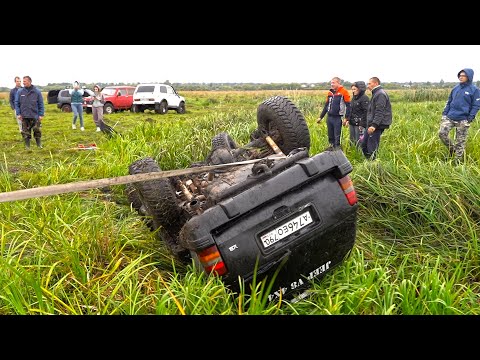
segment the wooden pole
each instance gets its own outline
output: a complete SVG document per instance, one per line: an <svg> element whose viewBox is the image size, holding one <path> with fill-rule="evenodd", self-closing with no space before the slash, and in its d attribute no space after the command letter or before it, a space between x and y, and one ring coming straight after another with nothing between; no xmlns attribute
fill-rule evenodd
<svg viewBox="0 0 480 360"><path fill-rule="evenodd" d="M285 158L285 156L274 156L267 158L257 159L225 164L195 167L184 169L145 173L93 180L76 182L64 184L60 184L0 193L0 202L8 202L51 195L55 195L67 193L76 192L105 187L113 185L118 185L143 181L184 175L212 171L212 170L225 168L244 165L255 163L267 159L273 159L275 160Z"/></svg>

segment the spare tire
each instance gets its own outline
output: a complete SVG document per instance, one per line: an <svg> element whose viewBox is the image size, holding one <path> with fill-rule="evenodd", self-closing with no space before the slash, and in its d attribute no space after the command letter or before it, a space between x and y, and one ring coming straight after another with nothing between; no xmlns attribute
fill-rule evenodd
<svg viewBox="0 0 480 360"><path fill-rule="evenodd" d="M187 220L183 214L182 210L177 204L176 200L175 189L169 177L165 179L157 179L132 183L135 188L148 216L151 217L152 225L152 229L157 231L158 236L160 240L164 240L170 251L176 256L183 260L189 257L189 252L178 244L178 235L181 228ZM153 158L148 157L136 161L129 166L129 171L130 175L153 172L160 172L161 170L159 166Z"/></svg>
<svg viewBox="0 0 480 360"><path fill-rule="evenodd" d="M308 126L304 117L297 107L288 98L281 96L273 96L260 104L257 110L257 121L258 127L257 132L271 137L284 154L288 155L293 150L299 148L306 148L307 153L310 147L310 135Z"/></svg>

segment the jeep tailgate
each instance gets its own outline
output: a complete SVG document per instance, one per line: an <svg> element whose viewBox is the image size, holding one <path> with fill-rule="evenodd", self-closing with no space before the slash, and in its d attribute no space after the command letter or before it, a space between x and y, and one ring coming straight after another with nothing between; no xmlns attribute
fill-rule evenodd
<svg viewBox="0 0 480 360"><path fill-rule="evenodd" d="M272 279L276 270L280 269L273 284L271 296L288 298L309 286L310 280L323 277L328 271L341 262L353 246L356 235L357 204L350 205L337 180L351 172L352 166L341 151L320 153L310 158L300 160L282 172L236 195L222 201L202 214L193 218L183 226L181 239L183 245L191 250L194 260L197 252L215 244L227 269L222 280L235 291L239 290L239 276L249 284L256 275L258 280L265 277Z"/></svg>

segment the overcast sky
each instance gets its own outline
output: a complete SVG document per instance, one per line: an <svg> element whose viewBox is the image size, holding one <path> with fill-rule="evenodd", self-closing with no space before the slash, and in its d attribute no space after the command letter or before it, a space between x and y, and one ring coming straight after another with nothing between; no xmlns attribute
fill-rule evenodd
<svg viewBox="0 0 480 360"><path fill-rule="evenodd" d="M383 82L440 82L457 82L457 72L467 66L479 74L473 81L480 80L480 45L0 45L2 59L0 63L0 87L14 87L14 76L30 75L34 85L44 86L50 83L70 82L77 81L81 83L118 83L163 82L168 80L172 83L304 83L327 82L335 75L349 82L361 80L367 81L369 77L376 76Z"/></svg>

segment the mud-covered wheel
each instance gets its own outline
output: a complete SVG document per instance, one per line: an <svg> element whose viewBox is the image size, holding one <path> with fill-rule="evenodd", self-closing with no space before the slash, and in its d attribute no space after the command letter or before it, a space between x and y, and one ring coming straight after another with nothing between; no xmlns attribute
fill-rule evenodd
<svg viewBox="0 0 480 360"><path fill-rule="evenodd" d="M185 114L186 111L185 102L181 101L179 105L176 110L178 114Z"/></svg>
<svg viewBox="0 0 480 360"><path fill-rule="evenodd" d="M132 183L127 183L125 189L127 198L129 202L132 206L134 210L135 210L141 214L142 202L140 198L139 194L137 190Z"/></svg>
<svg viewBox="0 0 480 360"><path fill-rule="evenodd" d="M63 104L61 107L61 111L64 112L68 112L68 113L72 112L72 108L70 104Z"/></svg>
<svg viewBox="0 0 480 360"><path fill-rule="evenodd" d="M155 103L155 113L163 115L167 113L168 109L168 105L166 101L164 100L160 103Z"/></svg>
<svg viewBox="0 0 480 360"><path fill-rule="evenodd" d="M169 177L165 179L157 179L138 182L133 183L134 188L137 190L139 199L144 207L147 214L151 218L153 231L156 229L159 239L164 241L173 255L185 261L189 256L189 251L182 247L178 243L178 234L186 219L181 209L176 202L175 189ZM161 170L159 166L153 158L147 157L136 161L129 166L129 171L130 175L153 172L160 172Z"/></svg>
<svg viewBox="0 0 480 360"><path fill-rule="evenodd" d="M257 110L257 115L258 133L262 133L271 137L286 156L293 150L297 148L306 148L308 152L310 145L310 135L308 126L304 117L297 107L288 98L280 96L275 96L266 100L260 104Z"/></svg>
<svg viewBox="0 0 480 360"><path fill-rule="evenodd" d="M230 136L228 133L224 132L218 134L213 137L211 142L212 146L212 151L218 149L216 148L224 147L228 148L230 150L236 149L237 147L236 143L234 141Z"/></svg>
<svg viewBox="0 0 480 360"><path fill-rule="evenodd" d="M212 165L216 165L230 163L235 162L235 159L233 155L232 150L236 150L237 146L231 137L225 131L214 136L211 141L212 145L212 149L206 159L207 164Z"/></svg>
<svg viewBox="0 0 480 360"><path fill-rule="evenodd" d="M125 191L127 198L133 209L137 211L137 213L143 217L146 217L145 221L148 227L153 231L155 230L153 227L153 223L151 219L147 213L144 205L143 204L138 191L131 182L126 185Z"/></svg>

